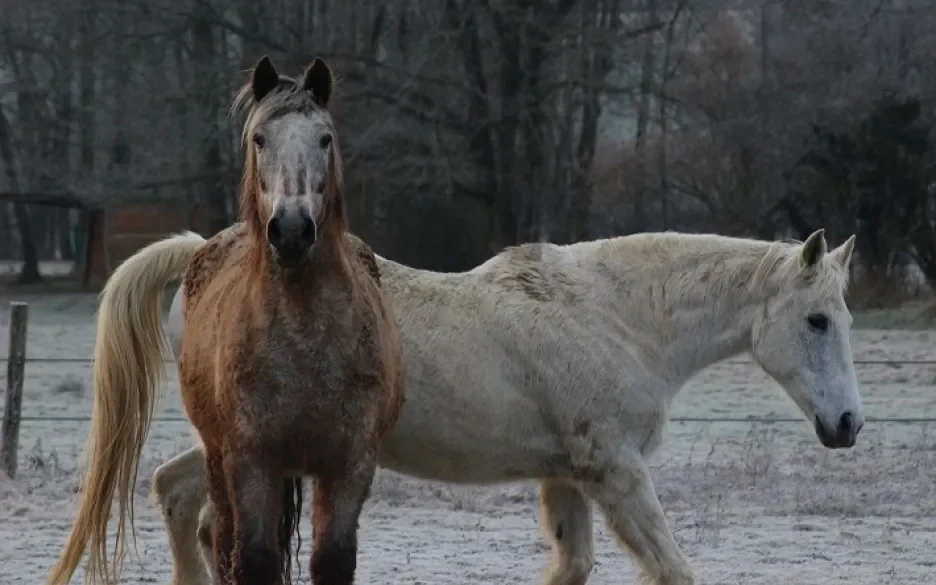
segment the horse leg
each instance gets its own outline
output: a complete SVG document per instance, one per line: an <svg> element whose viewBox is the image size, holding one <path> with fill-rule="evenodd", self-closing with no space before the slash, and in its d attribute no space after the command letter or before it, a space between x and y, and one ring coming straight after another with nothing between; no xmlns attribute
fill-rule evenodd
<svg viewBox="0 0 936 585"><path fill-rule="evenodd" d="M153 493L162 512L171 550L173 565L172 585L209 585L210 581L206 570L207 566L199 554L196 538L199 510L206 500L205 473L205 459L201 447L193 447L159 466L155 471L152 479Z"/></svg>
<svg viewBox="0 0 936 585"><path fill-rule="evenodd" d="M206 461L206 473L209 502L214 513L212 517L212 540L209 557L213 561L210 565L214 574L214 583L228 583L231 578L232 560L235 532L233 513L229 497L224 467L224 459L220 450L210 450L206 449L205 453Z"/></svg>
<svg viewBox="0 0 936 585"><path fill-rule="evenodd" d="M694 585L695 581L686 558L680 549L667 525L662 507L654 490L648 467L639 453L627 450L619 454L601 474L599 479L582 484L584 491L600 505L610 528L635 560L640 570L642 582L648 585Z"/></svg>
<svg viewBox="0 0 936 585"><path fill-rule="evenodd" d="M207 499L201 509L198 515L197 541L201 559L204 567L211 567L215 566L213 540L213 529L216 515L214 505L210 499Z"/></svg>
<svg viewBox="0 0 936 585"><path fill-rule="evenodd" d="M376 466L375 461L357 462L351 473L338 477L325 475L316 478L314 501L313 533L314 547L310 565L313 585L352 585L356 567L358 522L364 503L368 497Z"/></svg>
<svg viewBox="0 0 936 585"><path fill-rule="evenodd" d="M280 549L279 534L280 521L283 512L281 496L284 479L279 471L271 468L266 460L243 449L225 453L224 464L228 494L234 521L234 541L231 571L233 585L282 585L285 570L282 566L283 555ZM223 515L220 509L216 509L216 524Z"/></svg>
<svg viewBox="0 0 936 585"><path fill-rule="evenodd" d="M543 585L585 585L594 564L593 532L591 503L577 486L552 480L544 480L541 485L540 527L545 540L551 544L552 556L550 566L543 578Z"/></svg>

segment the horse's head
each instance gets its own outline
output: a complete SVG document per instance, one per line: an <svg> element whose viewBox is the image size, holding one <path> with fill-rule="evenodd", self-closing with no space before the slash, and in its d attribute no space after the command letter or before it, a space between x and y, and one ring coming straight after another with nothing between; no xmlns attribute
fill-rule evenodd
<svg viewBox="0 0 936 585"><path fill-rule="evenodd" d="M341 170L340 152L332 118L327 108L333 85L332 71L324 61L317 58L305 71L300 82L279 74L268 57L263 57L254 69L251 80L242 90L236 103L252 105L242 134L247 150L242 204L245 218L257 236L265 237L278 264L287 268L297 267L310 257L328 222L344 221L344 208L340 200Z"/></svg>
<svg viewBox="0 0 936 585"><path fill-rule="evenodd" d="M820 443L829 448L846 448L854 446L856 438L864 423L864 415L855 372L849 337L852 318L846 306L844 295L849 273L848 268L854 246L854 235L833 251L828 251L823 229L814 233L801 245L790 247L778 258L769 278L776 290L755 322L752 333L752 351L756 360L785 390L815 427Z"/></svg>

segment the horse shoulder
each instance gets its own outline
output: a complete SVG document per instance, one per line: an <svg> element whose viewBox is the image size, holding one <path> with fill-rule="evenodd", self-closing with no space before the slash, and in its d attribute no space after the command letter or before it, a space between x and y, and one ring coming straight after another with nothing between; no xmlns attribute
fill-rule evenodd
<svg viewBox="0 0 936 585"><path fill-rule="evenodd" d="M358 237L352 234L348 233L346 237L353 256L357 259L377 285L380 286L381 282L381 276L376 257L372 249L368 244Z"/></svg>
<svg viewBox="0 0 936 585"><path fill-rule="evenodd" d="M370 321L365 328L365 332L372 332L374 348L383 358L384 365L392 370L398 369L402 361L401 337L390 296L382 289L377 261L372 249L360 239L353 237L353 248L349 260L352 266L354 285L360 293L354 296L361 305L355 309L365 313L363 319Z"/></svg>
<svg viewBox="0 0 936 585"><path fill-rule="evenodd" d="M185 294L185 307L194 307L209 285L233 259L244 257L246 250L247 226L243 223L237 223L219 232L206 241L203 247L196 252L191 260L183 278Z"/></svg>

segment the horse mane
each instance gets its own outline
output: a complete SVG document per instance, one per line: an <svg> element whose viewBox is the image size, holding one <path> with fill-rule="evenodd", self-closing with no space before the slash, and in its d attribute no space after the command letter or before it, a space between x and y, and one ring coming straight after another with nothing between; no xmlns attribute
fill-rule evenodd
<svg viewBox="0 0 936 585"><path fill-rule="evenodd" d="M246 224L250 233L255 237L262 237L265 228L261 223L258 204L257 153L249 146L249 139L255 129L264 122L291 112L319 112L327 122L333 138L326 184L326 197L325 222L331 222L339 234L348 230L348 214L342 191L343 183L343 164L339 137L329 112L315 102L310 92L302 90L293 78L281 74L279 86L258 102L254 98L252 86L248 80L237 92L230 109L232 115L246 111L247 115L242 131L241 140L245 155L240 192L240 217Z"/></svg>
<svg viewBox="0 0 936 585"><path fill-rule="evenodd" d="M823 257L818 266L804 271L801 261L802 243L797 241L772 241L707 234L663 232L637 234L560 246L580 258L590 257L604 272L624 274L631 270L646 271L663 271L660 275L666 282L667 296L698 293L697 282L709 282L708 294L714 297L723 297L734 292L751 292L768 289L778 292L794 287L808 287L820 296L844 294L849 278L848 270L840 265L830 253ZM515 273L516 251L501 254L504 259L487 263Z"/></svg>
<svg viewBox="0 0 936 585"><path fill-rule="evenodd" d="M822 258L818 266L804 274L800 259L802 242L795 240L771 242L757 265L749 284L750 288L761 288L768 285L768 281L775 281L779 278L784 283L804 278L820 295L828 295L839 291L846 292L849 280L848 268L842 266L828 253Z"/></svg>

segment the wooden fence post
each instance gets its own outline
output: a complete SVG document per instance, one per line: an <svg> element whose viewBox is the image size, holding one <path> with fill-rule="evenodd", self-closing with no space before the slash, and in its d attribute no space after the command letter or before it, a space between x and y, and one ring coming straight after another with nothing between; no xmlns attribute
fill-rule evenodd
<svg viewBox="0 0 936 585"><path fill-rule="evenodd" d="M26 349L28 312L28 303L18 302L11 302L9 326L10 330L5 407L2 426L2 446L0 446L0 464L11 479L16 476L22 402Z"/></svg>

